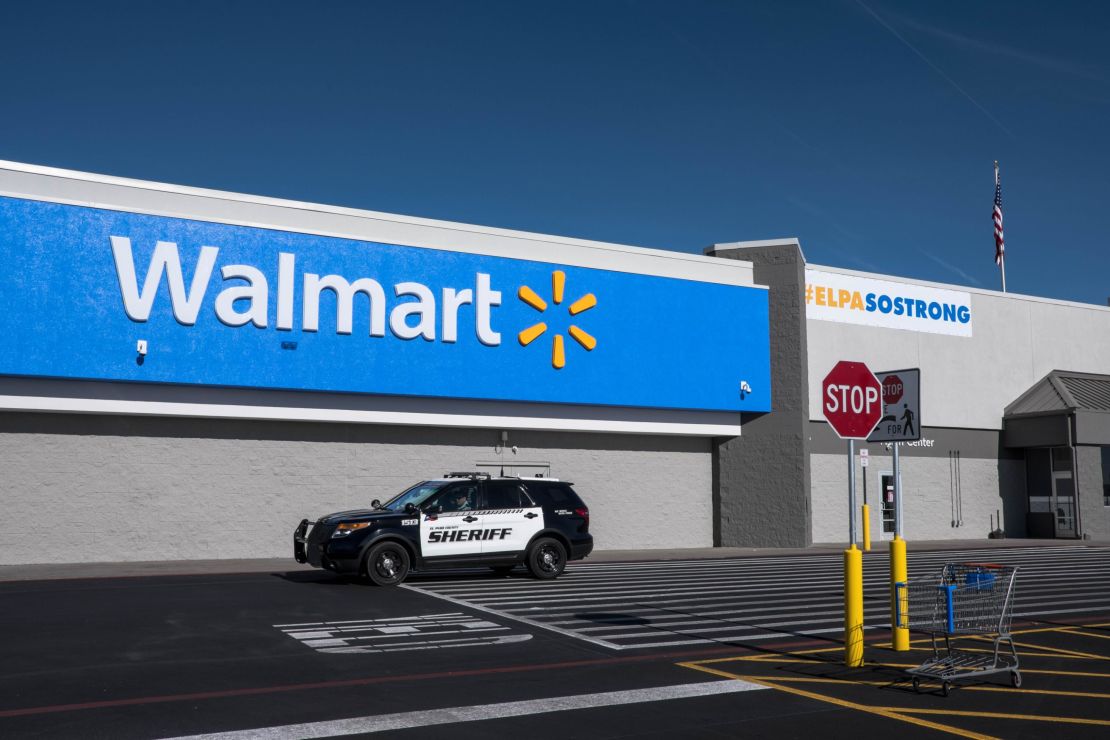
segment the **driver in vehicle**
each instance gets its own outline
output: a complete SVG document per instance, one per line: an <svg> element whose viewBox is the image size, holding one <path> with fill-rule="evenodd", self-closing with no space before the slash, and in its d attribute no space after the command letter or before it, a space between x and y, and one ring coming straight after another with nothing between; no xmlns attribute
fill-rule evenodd
<svg viewBox="0 0 1110 740"><path fill-rule="evenodd" d="M446 502L445 511L463 511L472 510L473 506L471 504L470 498L466 490L459 490Z"/></svg>

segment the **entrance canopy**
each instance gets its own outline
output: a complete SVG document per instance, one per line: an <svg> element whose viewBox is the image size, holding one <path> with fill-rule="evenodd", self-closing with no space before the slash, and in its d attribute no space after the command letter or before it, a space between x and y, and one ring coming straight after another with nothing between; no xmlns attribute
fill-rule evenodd
<svg viewBox="0 0 1110 740"><path fill-rule="evenodd" d="M1054 370L1006 408L1003 420L1002 445L1012 448L1023 448L1026 461L1026 488L1028 499L1026 522L1027 536L1074 538L1093 533L1101 536L1105 524L1103 512L1110 503L1110 408L1110 376ZM1084 527L1084 510L1090 514L1090 527Z"/></svg>
<svg viewBox="0 0 1110 740"><path fill-rule="evenodd" d="M1006 407L1003 420L1003 445L1010 448L1045 447L1080 445L1110 445L1110 375L1082 373L1054 370Z"/></svg>

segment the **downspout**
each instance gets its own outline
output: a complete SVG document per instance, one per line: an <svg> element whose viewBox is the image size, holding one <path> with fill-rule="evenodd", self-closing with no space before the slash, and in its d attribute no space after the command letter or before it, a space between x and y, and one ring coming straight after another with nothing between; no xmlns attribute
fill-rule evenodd
<svg viewBox="0 0 1110 740"><path fill-rule="evenodd" d="M1075 429L1077 418L1077 411L1073 409L1069 419L1068 429L1069 445L1072 454L1073 474L1073 486L1075 498L1075 514L1077 539L1082 539L1083 535L1081 513L1081 502L1079 478L1078 456L1076 442L1076 433Z"/></svg>

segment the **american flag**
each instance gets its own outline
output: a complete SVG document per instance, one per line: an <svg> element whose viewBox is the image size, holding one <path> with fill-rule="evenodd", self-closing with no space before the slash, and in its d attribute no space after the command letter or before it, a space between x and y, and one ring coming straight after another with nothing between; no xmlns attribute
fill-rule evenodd
<svg viewBox="0 0 1110 740"><path fill-rule="evenodd" d="M1004 257L1004 246L1003 225L1002 202L1000 180L996 163L995 175L996 185L993 211L994 235L996 246L996 252L995 257L996 265L1001 265Z"/></svg>

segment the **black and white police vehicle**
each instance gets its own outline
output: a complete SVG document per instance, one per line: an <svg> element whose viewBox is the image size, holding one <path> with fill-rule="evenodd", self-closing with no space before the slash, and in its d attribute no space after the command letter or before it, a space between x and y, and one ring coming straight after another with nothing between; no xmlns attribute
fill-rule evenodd
<svg viewBox="0 0 1110 740"><path fill-rule="evenodd" d="M562 573L568 560L584 559L594 548L589 530L589 510L569 483L550 478L512 478L465 472L448 474L443 478L421 482L383 504L373 500L371 508L334 513L311 522L305 518L294 531L293 544L295 560L344 575L362 575L378 586L400 585L410 572L444 567L487 566L506 574L521 563L538 579L554 579Z"/></svg>

